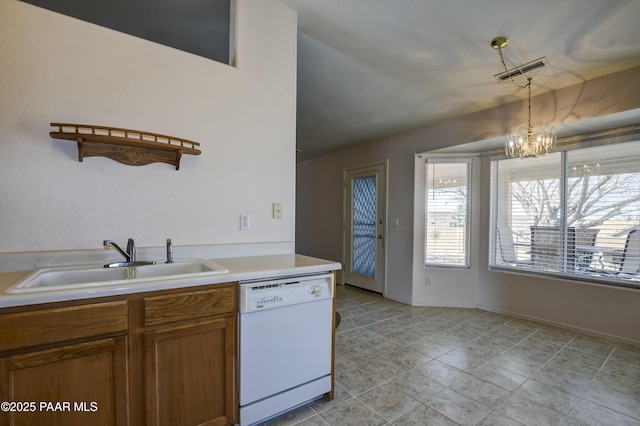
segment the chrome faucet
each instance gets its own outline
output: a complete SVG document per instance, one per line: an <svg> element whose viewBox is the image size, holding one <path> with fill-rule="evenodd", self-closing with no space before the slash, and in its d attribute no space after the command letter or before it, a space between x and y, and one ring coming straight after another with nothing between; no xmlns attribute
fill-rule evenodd
<svg viewBox="0 0 640 426"><path fill-rule="evenodd" d="M173 250L172 243L171 239L166 239L166 257L167 259L165 263L174 263L173 256Z"/></svg>
<svg viewBox="0 0 640 426"><path fill-rule="evenodd" d="M104 240L103 243L104 247L108 247L111 246L117 250L124 257L126 261L122 262L113 263L104 265L105 268L112 267L134 266L138 265L142 265L155 264L155 261L136 261L136 249L134 239L129 237L128 241L126 251L121 248L118 244L111 240Z"/></svg>
<svg viewBox="0 0 640 426"><path fill-rule="evenodd" d="M124 256L127 262L136 262L136 251L134 239L130 238L128 240L126 252L121 248L118 244L111 240L104 240L102 244L106 247L111 246L115 248L120 254Z"/></svg>

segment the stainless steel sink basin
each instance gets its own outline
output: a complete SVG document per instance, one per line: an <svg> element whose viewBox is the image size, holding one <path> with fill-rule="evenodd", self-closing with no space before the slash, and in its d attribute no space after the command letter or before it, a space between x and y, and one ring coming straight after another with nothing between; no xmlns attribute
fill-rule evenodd
<svg viewBox="0 0 640 426"><path fill-rule="evenodd" d="M178 262L166 264L159 264L147 265L136 267L137 278L146 278L167 276L191 274L196 274L216 272L221 271L225 273L229 271L222 268L215 264L204 261L189 261L187 262Z"/></svg>
<svg viewBox="0 0 640 426"><path fill-rule="evenodd" d="M169 278L177 279L221 274L228 273L228 270L212 262L200 259L191 259L168 264L155 264L151 265L105 268L101 265L53 268L48 268L37 270L6 290L7 293L26 293L44 291L65 290L92 287L142 283Z"/></svg>

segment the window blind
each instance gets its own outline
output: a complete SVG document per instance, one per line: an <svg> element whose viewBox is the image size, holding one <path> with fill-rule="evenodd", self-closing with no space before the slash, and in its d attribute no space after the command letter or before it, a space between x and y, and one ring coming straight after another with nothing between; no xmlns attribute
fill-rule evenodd
<svg viewBox="0 0 640 426"><path fill-rule="evenodd" d="M540 158L492 160L492 213L491 266L531 270L536 272L578 276L582 279L621 280L632 286L640 284L640 270L634 270L630 265L640 264L640 254L633 244L634 230L640 235L640 141L578 149L550 154Z"/></svg>
<svg viewBox="0 0 640 426"><path fill-rule="evenodd" d="M468 266L469 190L470 160L460 160L428 159L426 168L425 265L458 266Z"/></svg>

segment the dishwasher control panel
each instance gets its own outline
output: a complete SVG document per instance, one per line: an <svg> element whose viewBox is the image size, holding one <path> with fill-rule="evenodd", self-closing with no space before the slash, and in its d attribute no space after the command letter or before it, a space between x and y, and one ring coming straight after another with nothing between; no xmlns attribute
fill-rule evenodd
<svg viewBox="0 0 640 426"><path fill-rule="evenodd" d="M333 298L334 278L332 273L327 274L281 278L272 280L264 281L241 282L239 286L239 313L246 313L325 299Z"/></svg>

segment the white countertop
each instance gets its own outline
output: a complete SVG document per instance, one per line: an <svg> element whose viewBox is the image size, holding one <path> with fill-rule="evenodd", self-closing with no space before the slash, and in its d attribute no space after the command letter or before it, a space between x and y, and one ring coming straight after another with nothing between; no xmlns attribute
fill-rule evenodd
<svg viewBox="0 0 640 426"><path fill-rule="evenodd" d="M0 308L30 305L63 301L76 300L178 288L183 288L220 283L326 272L341 269L341 263L295 254L274 255L215 259L208 259L229 270L229 273L184 279L169 278L128 285L109 285L89 288L81 288L65 290L41 291L32 293L10 294L4 291L34 271L8 272L0 273Z"/></svg>

